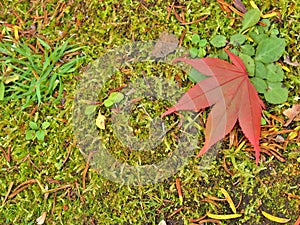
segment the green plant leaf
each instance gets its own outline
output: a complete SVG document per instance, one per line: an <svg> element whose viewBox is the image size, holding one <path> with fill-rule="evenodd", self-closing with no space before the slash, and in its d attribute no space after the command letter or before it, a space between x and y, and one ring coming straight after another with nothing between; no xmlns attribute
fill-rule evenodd
<svg viewBox="0 0 300 225"><path fill-rule="evenodd" d="M261 121L261 125L266 125L268 123L266 121L262 116Z"/></svg>
<svg viewBox="0 0 300 225"><path fill-rule="evenodd" d="M198 55L196 55L200 58L204 57L206 54L206 50L203 48L199 48L198 51Z"/></svg>
<svg viewBox="0 0 300 225"><path fill-rule="evenodd" d="M205 47L207 43L207 40L205 39L201 39L198 43L199 47Z"/></svg>
<svg viewBox="0 0 300 225"><path fill-rule="evenodd" d="M235 46L239 46L243 44L244 43L246 39L244 35L240 34L235 34L231 36L230 39L230 43Z"/></svg>
<svg viewBox="0 0 300 225"><path fill-rule="evenodd" d="M53 68L53 63L51 67L51 61L48 53L45 49L44 56L44 61L42 69L42 75L44 76L48 76L48 75L51 71Z"/></svg>
<svg viewBox="0 0 300 225"><path fill-rule="evenodd" d="M45 135L45 131L43 130L38 130L36 133L36 137L38 140L39 141L44 141Z"/></svg>
<svg viewBox="0 0 300 225"><path fill-rule="evenodd" d="M224 50L225 49L221 49L219 50L217 55L212 55L208 57L223 59L221 60L228 60L228 56ZM231 51L233 52L237 49L233 49Z"/></svg>
<svg viewBox="0 0 300 225"><path fill-rule="evenodd" d="M266 81L262 79L257 77L254 77L250 79L252 83L255 87L257 91L257 92L261 93L265 93L267 90L267 85Z"/></svg>
<svg viewBox="0 0 300 225"><path fill-rule="evenodd" d="M52 49L51 48L46 42L39 38L37 38L39 42L42 46L48 50L48 49Z"/></svg>
<svg viewBox="0 0 300 225"><path fill-rule="evenodd" d="M28 140L33 140L35 137L35 131L33 130L27 130L25 134L25 139Z"/></svg>
<svg viewBox="0 0 300 225"><path fill-rule="evenodd" d="M255 31L251 31L249 34L252 39L257 43L259 44L260 42L268 38L269 38L268 35L263 33L263 34L256 33Z"/></svg>
<svg viewBox="0 0 300 225"><path fill-rule="evenodd" d="M284 77L284 73L281 67L277 64L271 63L273 64L268 64L266 67L267 70L266 77L267 80L273 82L278 82L282 81Z"/></svg>
<svg viewBox="0 0 300 225"><path fill-rule="evenodd" d="M0 101L3 101L4 100L5 86L2 80L0 80Z"/></svg>
<svg viewBox="0 0 300 225"><path fill-rule="evenodd" d="M242 27L241 31L243 31L250 27L254 26L260 19L260 10L258 9L251 9L247 11L244 15L242 23Z"/></svg>
<svg viewBox="0 0 300 225"><path fill-rule="evenodd" d="M200 36L197 34L193 34L192 39L192 43L195 44L199 43L200 39Z"/></svg>
<svg viewBox="0 0 300 225"><path fill-rule="evenodd" d="M243 45L241 47L241 51L242 53L247 55L252 56L255 54L255 50L253 46L248 44Z"/></svg>
<svg viewBox="0 0 300 225"><path fill-rule="evenodd" d="M282 83L278 82L272 83L273 82L268 82L268 89L264 94L265 97L268 102L274 104L280 104L286 101L288 97L288 91L287 89L282 87Z"/></svg>
<svg viewBox="0 0 300 225"><path fill-rule="evenodd" d="M265 66L262 62L258 61L255 60L255 77L261 78L264 79L266 78L266 75L267 71Z"/></svg>
<svg viewBox="0 0 300 225"><path fill-rule="evenodd" d="M43 130L47 129L50 125L50 123L46 121L42 123L42 128Z"/></svg>
<svg viewBox="0 0 300 225"><path fill-rule="evenodd" d="M59 73L65 74L69 73L74 72L77 68L76 64L84 58L85 57L80 57L82 58L78 58L70 61L62 65L59 69Z"/></svg>
<svg viewBox="0 0 300 225"><path fill-rule="evenodd" d="M37 83L36 86L35 91L36 89L36 94L38 102L38 105L40 105L42 101L42 99L40 87L40 83Z"/></svg>
<svg viewBox="0 0 300 225"><path fill-rule="evenodd" d="M30 121L29 124L30 128L34 130L38 130L39 129L37 123L36 123L32 121Z"/></svg>
<svg viewBox="0 0 300 225"><path fill-rule="evenodd" d="M197 57L198 53L198 49L194 47L193 47L189 49L189 51L191 58L193 58Z"/></svg>
<svg viewBox="0 0 300 225"><path fill-rule="evenodd" d="M31 52L29 48L25 45L21 43L19 43L15 45L12 45L12 49L17 52L23 56L27 58L30 58Z"/></svg>
<svg viewBox="0 0 300 225"><path fill-rule="evenodd" d="M276 36L280 33L278 29L272 29L270 33L270 36L273 37L278 37Z"/></svg>
<svg viewBox="0 0 300 225"><path fill-rule="evenodd" d="M112 93L111 93L107 99L103 102L105 107L109 107L113 105L114 103L118 103L123 100L124 96L122 93L118 92L114 92Z"/></svg>
<svg viewBox="0 0 300 225"><path fill-rule="evenodd" d="M257 49L255 59L262 62L267 64L270 63L277 61L282 55L284 53L285 45L285 40L280 38L272 37L271 37L263 40L259 43Z"/></svg>
<svg viewBox="0 0 300 225"><path fill-rule="evenodd" d="M222 35L216 35L215 37L210 40L212 41L210 41L213 46L218 48L223 47L226 45L226 37Z"/></svg>
<svg viewBox="0 0 300 225"><path fill-rule="evenodd" d="M48 95L53 93L59 82L57 79L58 75L57 73L54 73L51 77L49 81L49 83L46 94Z"/></svg>
<svg viewBox="0 0 300 225"><path fill-rule="evenodd" d="M111 107L114 103L115 102L110 99L107 99L103 102L105 107L107 108Z"/></svg>
<svg viewBox="0 0 300 225"><path fill-rule="evenodd" d="M239 56L243 61L246 67L246 69L248 73L249 76L253 77L255 72L255 64L253 59L249 56L245 54L240 53Z"/></svg>

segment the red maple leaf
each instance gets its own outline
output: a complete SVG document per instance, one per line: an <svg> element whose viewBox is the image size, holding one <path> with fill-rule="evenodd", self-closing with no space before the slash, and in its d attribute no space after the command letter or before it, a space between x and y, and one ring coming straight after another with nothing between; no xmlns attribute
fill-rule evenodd
<svg viewBox="0 0 300 225"><path fill-rule="evenodd" d="M264 104L259 97L255 88L249 80L244 63L239 57L227 50L225 50L229 56L233 64L226 61L215 58L192 59L180 58L176 59L175 62L181 61L189 64L197 70L209 77L201 81L188 90L175 105L162 114L163 117L176 111L185 110L189 110L198 111L209 106L213 106L207 120L205 132L205 143L198 155L198 157L204 154L213 145L218 141L224 138L233 128L238 119L242 131L254 147L256 160L257 165L259 161L260 151L259 145L262 108L265 108Z"/></svg>

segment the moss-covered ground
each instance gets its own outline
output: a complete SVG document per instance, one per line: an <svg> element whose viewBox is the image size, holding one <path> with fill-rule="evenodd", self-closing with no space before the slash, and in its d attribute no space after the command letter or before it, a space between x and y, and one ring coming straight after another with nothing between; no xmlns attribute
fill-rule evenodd
<svg viewBox="0 0 300 225"><path fill-rule="evenodd" d="M182 38L182 47L191 48L191 36L198 33L202 39L209 39L217 34L221 34L230 37L241 24L241 18L232 12L229 17L216 1L174 1L89 0L81 1L77 0L17 1L5 0L0 3L0 29L8 28L12 37L16 38L13 26L18 26L19 39L29 43L39 37L45 40L53 46L71 38L71 43L84 48L79 51L87 57L75 72L63 76L64 89L63 94L64 101L55 102L55 92L50 100L42 103L38 108L35 103L20 111L25 99L2 101L0 105L0 224L35 224L40 215L46 215L44 224L157 224L164 219L169 224L276 224L263 216L261 210L276 216L291 219L287 224L294 224L300 214L300 125L295 121L284 127L287 118L282 112L291 107L299 101L300 67L285 64L289 70L285 72L284 84L289 90L289 98L285 103L278 105L268 104L264 113L267 123L262 126L261 144L264 148L259 166L255 165L254 155L250 145L242 134L238 126L225 138L221 148L216 157L204 171L199 169L200 159L192 157L187 165L173 176L162 182L144 186L130 186L114 183L104 178L88 165L77 146L73 131L72 117L76 85L87 65L110 49L133 41L157 39L163 30ZM287 45L285 54L290 56L292 61L299 61L300 39L299 33L300 7L297 0L255 1L264 14L273 10L279 14L270 20L280 30L280 37L285 38ZM219 188L223 188L228 192L242 217L236 219L199 222L207 212L222 215L233 213ZM34 121L40 126L44 120L50 122L44 142L25 139L25 133L29 128L29 121ZM102 92L105 93L121 86L128 81L126 77L111 80ZM171 6L181 6L176 8L178 14L188 22L207 16L203 21L182 25L172 10L168 11ZM162 104L156 109L159 116L165 109L162 103L144 103L149 110L156 104ZM183 86L188 87L192 84L183 76L177 80ZM176 177L180 182L183 200L179 198ZM201 112L200 121L205 122L207 113ZM112 141L111 150L122 151ZM103 113L109 118L111 110L103 108ZM123 153L114 153L120 157L127 154L125 149ZM243 1L247 8L251 7L248 1ZM2 38L7 34L2 33L0 41L6 41ZM199 146L194 155L200 150ZM146 122L141 120L141 125ZM202 134L200 145L203 140Z"/></svg>

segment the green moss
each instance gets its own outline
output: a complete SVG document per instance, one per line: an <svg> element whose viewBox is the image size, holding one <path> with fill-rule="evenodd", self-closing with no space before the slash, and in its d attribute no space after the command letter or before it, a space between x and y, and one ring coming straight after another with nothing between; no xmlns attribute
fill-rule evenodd
<svg viewBox="0 0 300 225"><path fill-rule="evenodd" d="M61 1L48 1L43 9L40 2L16 1L5 0L3 4L7 6L0 9L0 20L15 25L21 25L22 31L28 31L33 24L39 34L54 42L55 38L61 38L60 34L66 32L65 40L72 35L74 44L86 47L84 51L87 57L80 71L63 77L64 87L64 104L49 102L43 103L34 114L30 115L33 105L21 113L16 113L24 103L24 99L12 101L0 105L0 145L6 151L11 145L11 161L7 162L3 154L0 155L0 200L4 200L10 184L14 182L12 192L20 183L37 178L44 188L53 189L68 184L72 187L52 192L46 197L37 183L32 184L0 206L0 224L33 224L43 211L47 211L46 222L51 224L157 224L163 219L179 224L188 224L190 219L202 217L208 211L218 214L226 214L233 213L226 202L218 202L218 207L203 201L208 195L223 198L220 188L226 189L237 206L241 195L242 200L237 212L243 212L243 218L224 222L224 224L257 224L270 223L260 213L260 208L272 214L296 220L299 213L299 199L288 197L288 193L299 196L299 170L298 158L290 154L297 154L298 145L291 141L283 153L287 160L284 164L274 158L263 154L263 164L256 168L252 153L242 150L235 153L236 148L228 149L227 138L222 145L222 149L211 162L209 169L199 170L200 159L192 158L187 165L175 175L163 182L151 185L131 187L113 183L100 176L94 168L89 169L86 178L86 189L83 189L82 177L86 163L74 139L72 122L73 100L77 82L76 78L84 71L84 67L110 49L135 40L152 40L158 38L160 32L166 30L179 36L186 30L186 34L182 45L188 48L192 46L191 37L195 34L199 34L201 38L209 40L217 34L229 37L242 25L237 16L233 27L229 26L231 19L226 16L217 3L207 3L204 7L200 1L179 1L177 5L184 5L186 9L177 9L178 13L184 12L186 22L193 21L209 14L206 20L188 25L181 25L172 12L168 21L167 6L171 5L172 1L106 1L90 0L82 2L77 0L67 2ZM281 36L287 40L286 54L290 55L292 61L298 60L299 44L299 5L294 1L256 1L264 14L274 8L281 13L282 19L272 18L270 23L279 30ZM299 67L288 66L291 72L286 72L284 83L290 90L288 101L280 106L268 105L265 115L272 114L283 118L282 111L296 102L295 97L299 95ZM34 141L25 141L25 133L29 126L29 121L50 121L44 144ZM108 82L100 93L99 100L105 99L109 90L119 87L137 78L138 73L126 77L121 72ZM164 111L165 102L153 102L143 101L144 107L150 115L158 115ZM145 112L139 108L131 119L132 125L145 125ZM132 162L138 161L139 157L147 162L153 160L151 152L144 155L133 154L126 159ZM128 150L119 144L110 150L118 157L126 156ZM176 176L180 178L183 195L183 205L181 205L175 185ZM108 120L108 132L102 132L103 138L113 138L107 147L115 143ZM187 88L191 86L185 74L180 74L183 87ZM223 158L225 158L229 169L234 175L229 175L223 168ZM99 106L102 113L108 117L112 114L109 109ZM139 134L142 139L148 137L147 129L142 129ZM166 70L163 76L169 78L173 77L172 70ZM42 18L32 18L37 13L40 17L45 15L47 9L48 22ZM180 207L184 208L171 218L167 219L172 213ZM162 147L161 152L156 155L158 161L165 155ZM203 127L199 127L201 143L199 149L203 141ZM206 121L206 112L200 114L200 121ZM21 38L32 38L28 34L20 32ZM12 10L25 22L22 26ZM169 123L174 123L178 117L174 116ZM290 129L296 128L296 123L291 123ZM276 126L283 129L279 122ZM195 155L200 151L196 148ZM212 49L207 49L208 55ZM1 22L1 31L4 26Z"/></svg>

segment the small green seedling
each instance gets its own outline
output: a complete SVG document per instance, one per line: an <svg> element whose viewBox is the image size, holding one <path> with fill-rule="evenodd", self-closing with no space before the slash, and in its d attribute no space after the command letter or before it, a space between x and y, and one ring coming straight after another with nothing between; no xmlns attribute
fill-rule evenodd
<svg viewBox="0 0 300 225"><path fill-rule="evenodd" d="M37 102L39 106L43 102L47 101L53 97L53 92L58 91L57 101L62 97L63 87L62 78L66 75L74 72L79 66L84 57L78 56L78 54L75 56L66 57L66 55L71 55L77 51L81 50L81 48L74 45L69 45L70 39L61 44L51 47L46 42L39 38L36 39L36 45L42 46L44 50L38 53L33 51L25 40L23 41L16 42L9 35L5 42L0 42L0 59L1 63L0 74L0 101L7 100L14 100L20 98L25 98L26 101L22 108L22 110L29 106L31 104Z"/></svg>
<svg viewBox="0 0 300 225"><path fill-rule="evenodd" d="M226 38L225 36L221 35L216 35L215 37L211 39L210 43L215 47L218 48L225 47L226 43L227 43Z"/></svg>
<svg viewBox="0 0 300 225"><path fill-rule="evenodd" d="M121 102L124 98L124 95L120 92L112 92L109 96L108 98L103 101L103 105L107 108L111 107L113 104ZM93 114L96 110L97 109L97 105L89 105L85 108L84 113L85 115L89 115Z"/></svg>
<svg viewBox="0 0 300 225"><path fill-rule="evenodd" d="M118 92L112 92L106 100L105 99L103 103L106 108L108 108L112 106L113 104L121 102L124 98L124 95L122 93Z"/></svg>
<svg viewBox="0 0 300 225"><path fill-rule="evenodd" d="M50 126L50 123L46 121L42 123L41 127L39 127L37 123L32 121L28 123L30 124L29 125L30 129L26 131L26 140L34 140L35 138L39 141L44 141L46 133L46 129Z"/></svg>
<svg viewBox="0 0 300 225"><path fill-rule="evenodd" d="M190 48L190 50L189 51L192 58L200 57L200 58L205 56L206 54L206 50L207 40L205 39L201 39L199 35L198 34L194 34L192 37L192 42L195 47Z"/></svg>

